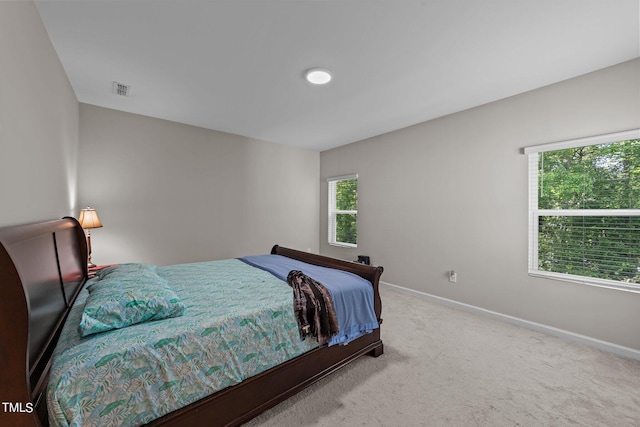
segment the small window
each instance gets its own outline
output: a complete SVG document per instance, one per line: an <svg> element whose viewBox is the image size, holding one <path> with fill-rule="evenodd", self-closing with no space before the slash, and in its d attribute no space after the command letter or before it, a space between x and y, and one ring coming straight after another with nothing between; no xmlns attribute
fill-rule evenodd
<svg viewBox="0 0 640 427"><path fill-rule="evenodd" d="M525 153L529 155L529 274L596 285L640 291L640 130L525 148Z"/></svg>
<svg viewBox="0 0 640 427"><path fill-rule="evenodd" d="M352 247L357 247L357 209L358 187L358 175L350 175L341 177L331 178L328 179L328 243L334 245Z"/></svg>

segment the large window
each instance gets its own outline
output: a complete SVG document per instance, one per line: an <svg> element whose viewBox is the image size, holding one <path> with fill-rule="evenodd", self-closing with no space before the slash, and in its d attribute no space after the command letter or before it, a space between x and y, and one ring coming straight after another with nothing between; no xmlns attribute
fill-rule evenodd
<svg viewBox="0 0 640 427"><path fill-rule="evenodd" d="M640 291L640 130L626 132L525 148L525 153L529 155L529 210L530 214L529 249L529 270L530 274L591 284Z"/></svg>
<svg viewBox="0 0 640 427"><path fill-rule="evenodd" d="M328 240L329 244L352 247L357 247L357 208L358 186L358 175L351 175L328 179Z"/></svg>

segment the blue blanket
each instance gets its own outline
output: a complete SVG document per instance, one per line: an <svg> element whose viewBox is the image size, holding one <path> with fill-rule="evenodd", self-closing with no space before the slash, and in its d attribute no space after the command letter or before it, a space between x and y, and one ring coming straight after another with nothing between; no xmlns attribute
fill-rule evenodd
<svg viewBox="0 0 640 427"><path fill-rule="evenodd" d="M311 277L326 287L331 293L339 323L339 332L329 341L328 345L342 344L344 345L379 327L374 308L374 295L371 283L355 274L343 271L309 264L279 255L258 255L239 258L243 262L269 272L280 279L286 282L288 273L292 270L299 270Z"/></svg>

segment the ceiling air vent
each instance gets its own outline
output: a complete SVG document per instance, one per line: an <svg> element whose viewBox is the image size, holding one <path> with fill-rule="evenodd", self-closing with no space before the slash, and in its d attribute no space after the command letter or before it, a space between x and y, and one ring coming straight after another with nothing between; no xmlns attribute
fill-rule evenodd
<svg viewBox="0 0 640 427"><path fill-rule="evenodd" d="M112 92L117 95L124 96L128 96L130 91L131 86L120 83L114 81L113 84L112 88Z"/></svg>

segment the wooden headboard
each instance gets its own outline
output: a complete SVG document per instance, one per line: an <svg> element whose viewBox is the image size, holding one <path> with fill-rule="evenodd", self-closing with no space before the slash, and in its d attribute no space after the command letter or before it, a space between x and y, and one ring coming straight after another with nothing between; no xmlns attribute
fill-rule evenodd
<svg viewBox="0 0 640 427"><path fill-rule="evenodd" d="M51 358L62 327L74 300L87 279L87 250L84 231L73 217L48 222L0 228L0 403L0 424L14 426L47 424L46 401L45 394Z"/></svg>

